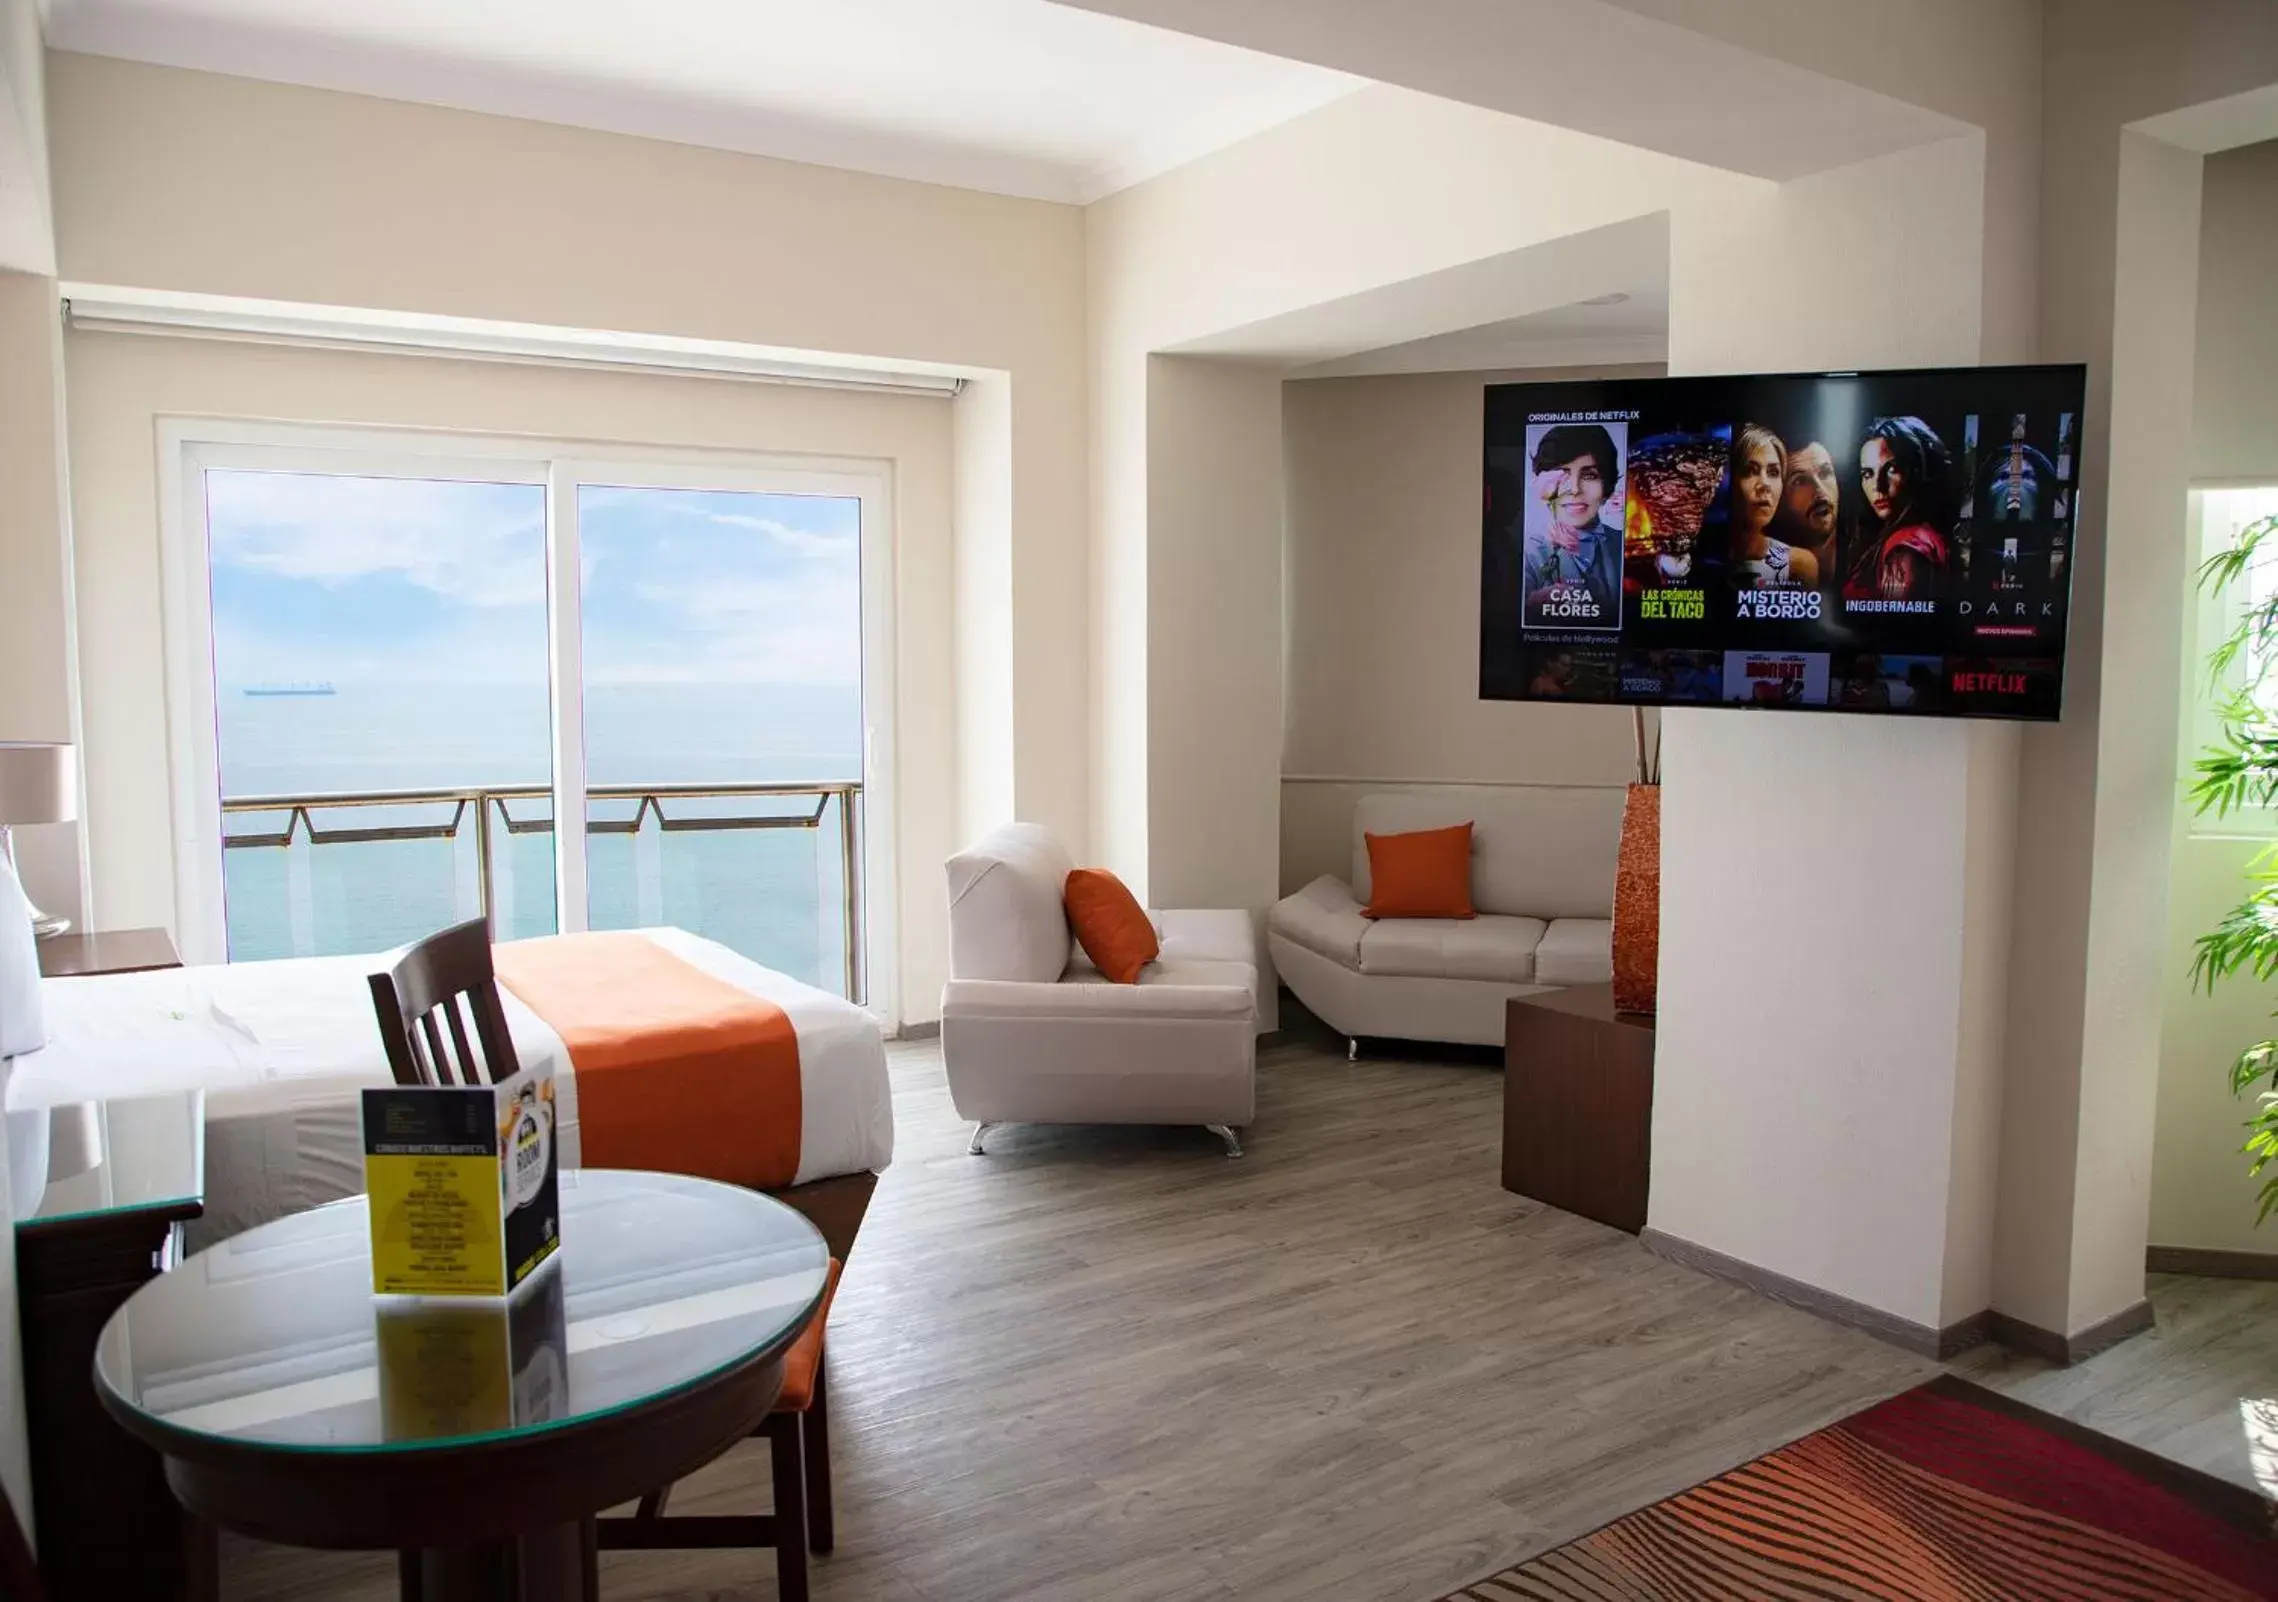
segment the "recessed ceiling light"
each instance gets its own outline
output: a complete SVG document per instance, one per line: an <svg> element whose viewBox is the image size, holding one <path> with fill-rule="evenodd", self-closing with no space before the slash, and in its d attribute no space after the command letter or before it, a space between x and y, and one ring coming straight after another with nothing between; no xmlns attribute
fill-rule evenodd
<svg viewBox="0 0 2278 1602"><path fill-rule="evenodd" d="M1624 303L1631 298L1628 293L1616 291L1587 298L1581 301L1581 305L1595 307L1611 306Z"/></svg>

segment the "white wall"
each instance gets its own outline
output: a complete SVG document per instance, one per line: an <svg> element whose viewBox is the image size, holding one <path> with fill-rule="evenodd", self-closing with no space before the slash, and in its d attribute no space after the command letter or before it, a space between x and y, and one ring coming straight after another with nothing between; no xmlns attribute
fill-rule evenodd
<svg viewBox="0 0 2278 1602"><path fill-rule="evenodd" d="M174 882L158 533L157 426L160 418L272 418L666 447L877 458L891 462L895 481L897 808L899 992L906 1019L932 1018L946 973L946 908L939 864L957 845L955 744L957 655L953 634L952 423L943 400L758 384L132 335L72 333L66 340L89 804L86 816L98 927L171 924Z"/></svg>
<svg viewBox="0 0 2278 1602"><path fill-rule="evenodd" d="M948 363L1009 384L988 437L1010 453L1009 474L985 491L966 462L966 511L1011 520L994 538L1009 555L1011 603L1000 619L1011 649L1013 805L1062 831L1081 854L1089 825L1083 228L1077 209L610 134L61 53L48 57L59 254L67 280L727 340L846 356ZM948 776L936 796L910 798L955 809L956 781ZM253 412L288 416L283 402L244 397ZM939 864L936 853L908 859L912 874Z"/></svg>
<svg viewBox="0 0 2278 1602"><path fill-rule="evenodd" d="M2007 934L1985 881L2003 885L2014 732L1981 725L1671 710L1665 717L1661 969L1650 1224L1656 1230L1935 1328L1984 1308L1991 1246L1993 1118L2000 1021L1973 1000L1965 960ZM1974 361L1980 329L1981 142L1963 138L1788 184L1756 205L1707 216L1679 213L1673 239L1670 370L1680 372L1928 365ZM1888 218L1899 214L1944 245L1934 258L1889 249ZM1885 872L1859 841L1908 840L1904 868Z"/></svg>
<svg viewBox="0 0 2278 1602"><path fill-rule="evenodd" d="M1349 873L1352 809L1360 795L1419 782L1623 786L1635 765L1632 719L1625 709L1484 702L1477 695L1480 537L1479 471L1487 383L1659 374L1656 365L1297 380L1282 386L1283 453L1286 464L1286 710L1281 766L1281 890L1287 894L1320 875Z"/></svg>

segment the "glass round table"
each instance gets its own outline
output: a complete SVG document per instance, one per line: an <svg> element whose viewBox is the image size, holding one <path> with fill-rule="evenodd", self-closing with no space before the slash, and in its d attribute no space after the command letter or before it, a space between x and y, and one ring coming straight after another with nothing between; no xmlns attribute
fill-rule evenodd
<svg viewBox="0 0 2278 1602"><path fill-rule="evenodd" d="M190 1511L222 1527L281 1544L404 1551L406 1588L426 1599L581 1595L591 1557L585 1527L599 1510L661 1488L717 1456L764 1421L780 1386L782 1357L819 1305L827 1278L827 1246L803 1215L768 1197L723 1184L662 1174L592 1170L561 1174L561 1250L509 1299L376 1297L372 1292L366 1202L359 1196L262 1226L195 1255L136 1292L107 1323L96 1352L98 1391L118 1422L162 1454L173 1491Z"/></svg>

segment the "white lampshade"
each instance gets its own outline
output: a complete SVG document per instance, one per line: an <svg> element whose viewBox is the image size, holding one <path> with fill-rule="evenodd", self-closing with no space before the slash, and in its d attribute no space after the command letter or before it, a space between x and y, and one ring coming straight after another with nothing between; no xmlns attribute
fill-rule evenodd
<svg viewBox="0 0 2278 1602"><path fill-rule="evenodd" d="M77 777L73 746L68 744L0 741L0 825L26 825L74 821L77 815Z"/></svg>

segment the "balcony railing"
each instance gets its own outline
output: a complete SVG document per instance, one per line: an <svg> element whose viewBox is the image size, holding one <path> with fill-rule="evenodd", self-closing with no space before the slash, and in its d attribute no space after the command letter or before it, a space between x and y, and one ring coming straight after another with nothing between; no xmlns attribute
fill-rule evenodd
<svg viewBox="0 0 2278 1602"><path fill-rule="evenodd" d="M282 884L229 872L231 956L304 954L383 948L431 931L446 899L466 917L465 866L472 867L474 907L505 936L554 928L552 849L534 847L556 830L549 787L533 785L230 797L222 801L226 853L281 852L286 866ZM588 787L586 830L595 848L621 837L630 848L621 855L588 851L589 923L595 928L675 921L819 985L841 980L843 995L862 1001L859 782ZM813 865L736 853L726 841L757 831L802 831L814 838ZM812 910L816 935L811 964L767 948ZM716 845L669 860L667 841L680 836L709 837ZM445 859L409 858L397 847L446 843ZM513 870L519 854L523 879L538 881L526 898ZM228 854L226 868L255 859Z"/></svg>

